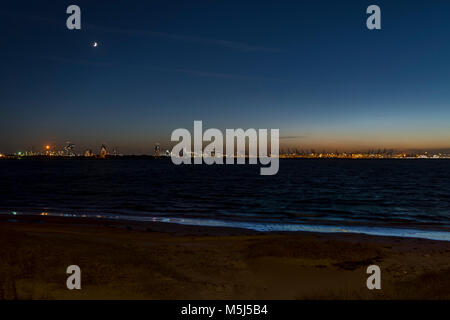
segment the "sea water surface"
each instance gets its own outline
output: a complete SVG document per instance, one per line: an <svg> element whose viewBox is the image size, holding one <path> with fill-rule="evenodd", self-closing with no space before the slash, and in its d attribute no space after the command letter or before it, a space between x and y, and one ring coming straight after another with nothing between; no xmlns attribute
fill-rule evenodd
<svg viewBox="0 0 450 320"><path fill-rule="evenodd" d="M168 159L159 160L143 159L68 159L64 160L0 160L0 213L14 215L29 214L90 217L145 221L157 221L200 225L238 227L262 231L352 232L379 235L414 237L450 241L450 160L349 160L313 159L281 160L279 173L274 176L260 176L258 165L188 165L176 166Z"/></svg>

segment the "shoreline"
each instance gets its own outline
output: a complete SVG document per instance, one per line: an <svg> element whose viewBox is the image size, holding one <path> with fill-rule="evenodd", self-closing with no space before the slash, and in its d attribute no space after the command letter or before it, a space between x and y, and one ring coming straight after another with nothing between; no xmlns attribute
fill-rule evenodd
<svg viewBox="0 0 450 320"><path fill-rule="evenodd" d="M0 251L2 258L0 262L0 298L5 299L377 299L450 299L450 242L411 238L371 236L362 234L339 233L285 232L261 232L233 228L192 226L153 222L147 223L64 218L44 216L26 217L0 216ZM69 291L65 287L67 265L78 264L83 273L82 291ZM372 264L379 265L382 271L382 290L367 290L366 285L366 267Z"/></svg>
<svg viewBox="0 0 450 320"><path fill-rule="evenodd" d="M19 217L26 219L34 217L41 217L66 219L65 221L76 222L77 219L88 219L101 222L113 222L121 224L125 224L134 223L139 224L154 223L173 224L185 226L196 226L200 228L219 228L255 231L265 233L293 233L302 232L332 234L361 234L371 236L396 237L405 238L414 238L441 241L450 241L450 229L446 227L437 228L426 224L418 224L421 228L409 226L403 227L384 224L375 224L369 225L361 223L352 223L340 224L329 221L320 222L279 223L271 222L236 220L226 220L215 218L191 217L138 216L118 215L110 215L83 214L79 215L73 214L42 213L38 214L27 213L23 214L15 214L0 212L0 218L9 217L13 219Z"/></svg>

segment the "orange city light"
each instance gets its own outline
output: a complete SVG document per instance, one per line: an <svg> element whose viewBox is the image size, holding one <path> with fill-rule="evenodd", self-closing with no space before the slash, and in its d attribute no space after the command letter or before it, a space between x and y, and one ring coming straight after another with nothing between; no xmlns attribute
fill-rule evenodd
<svg viewBox="0 0 450 320"><path fill-rule="evenodd" d="M48 146L47 144L45 147L46 150L49 150L50 148L49 144Z"/></svg>

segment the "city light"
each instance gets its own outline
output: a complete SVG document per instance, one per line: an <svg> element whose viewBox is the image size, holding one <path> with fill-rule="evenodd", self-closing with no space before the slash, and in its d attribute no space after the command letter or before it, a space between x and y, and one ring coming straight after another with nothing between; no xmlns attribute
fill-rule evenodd
<svg viewBox="0 0 450 320"><path fill-rule="evenodd" d="M279 158L284 159L303 158L336 159L450 159L450 152L428 151L403 151L391 149L370 149L364 152L360 151L326 151L318 152L313 149L303 149L300 147L290 146L281 148L279 154ZM81 152L77 152L74 144L68 141L65 145L58 147L56 145L45 144L41 150L36 152L32 150L22 151L11 154L0 153L0 159L10 159L28 157L59 157L64 158L73 157L77 158L82 157L88 157L104 159L105 158L129 156L126 154L120 154L114 147L110 153L108 149L103 143L96 153L93 149L86 149ZM148 148L149 152L143 156L164 157L171 157L172 153L169 149L162 153L159 143L152 149ZM204 156L203 154L192 153L191 157L199 157ZM217 151L216 155L223 155Z"/></svg>

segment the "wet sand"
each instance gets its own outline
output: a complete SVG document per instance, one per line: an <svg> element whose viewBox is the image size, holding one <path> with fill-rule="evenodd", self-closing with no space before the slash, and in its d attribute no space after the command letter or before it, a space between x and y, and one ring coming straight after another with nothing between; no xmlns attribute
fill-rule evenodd
<svg viewBox="0 0 450 320"><path fill-rule="evenodd" d="M261 233L239 229L189 226L159 223L138 223L47 217L0 216L0 299L450 299L450 242L403 238L369 236L356 234L279 233ZM66 267L75 264L82 269L82 290L67 290L66 285ZM380 265L381 270L382 290L368 290L366 286L366 267L372 264Z"/></svg>

